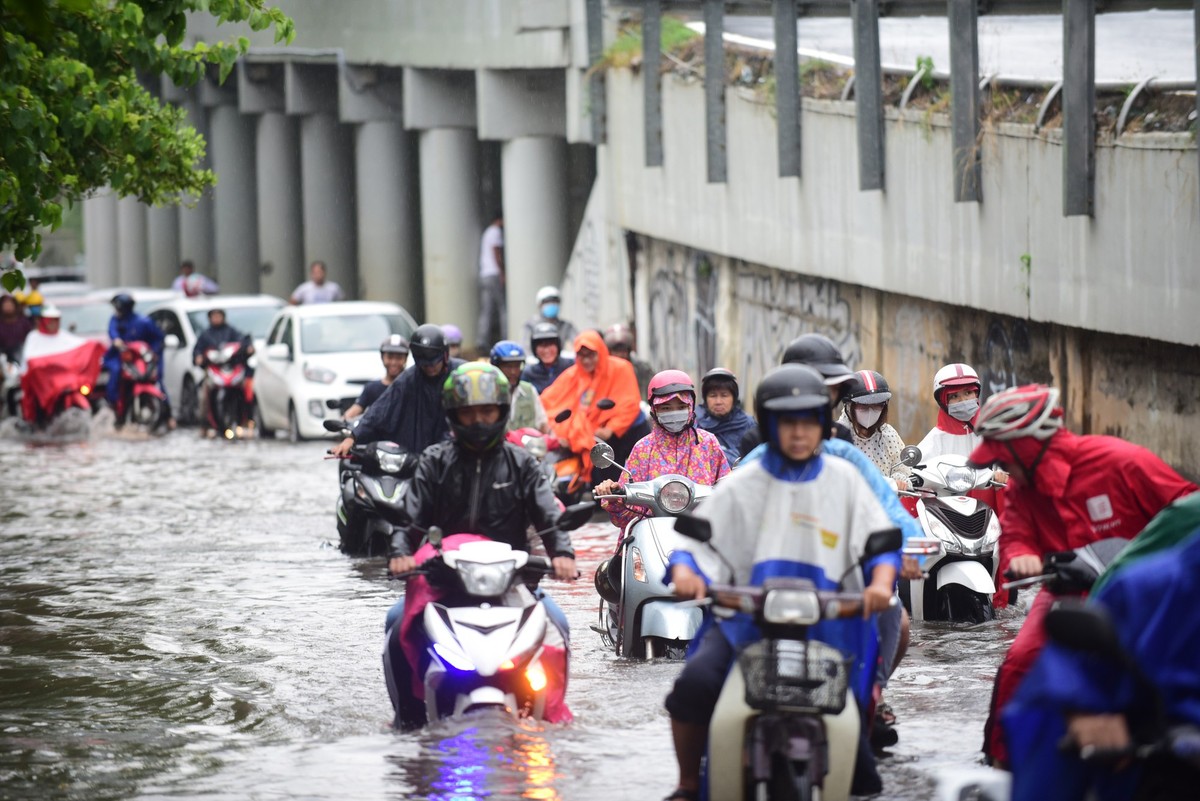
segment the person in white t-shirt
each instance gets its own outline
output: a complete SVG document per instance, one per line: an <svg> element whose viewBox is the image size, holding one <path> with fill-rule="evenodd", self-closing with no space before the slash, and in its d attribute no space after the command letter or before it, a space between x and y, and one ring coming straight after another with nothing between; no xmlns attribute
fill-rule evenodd
<svg viewBox="0 0 1200 801"><path fill-rule="evenodd" d="M195 267L191 259L181 261L179 275L175 278L171 286L172 290L183 294L189 297L217 294L219 290L218 284L210 278L195 272Z"/></svg>
<svg viewBox="0 0 1200 801"><path fill-rule="evenodd" d="M345 300L341 287L335 282L327 280L327 269L325 263L321 261L314 261L310 267L310 280L303 283L297 287L291 295L290 302L294 305L335 302Z"/></svg>
<svg viewBox="0 0 1200 801"><path fill-rule="evenodd" d="M497 211L492 217L492 222L485 230L481 238L479 264L479 315L477 335L478 353L483 354L489 353L493 343L504 336L507 329L505 302L505 274L503 226L503 212Z"/></svg>

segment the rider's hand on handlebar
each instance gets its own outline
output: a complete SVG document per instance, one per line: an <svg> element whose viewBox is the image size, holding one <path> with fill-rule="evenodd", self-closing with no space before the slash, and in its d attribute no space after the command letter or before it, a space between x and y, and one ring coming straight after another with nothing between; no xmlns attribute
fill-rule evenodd
<svg viewBox="0 0 1200 801"><path fill-rule="evenodd" d="M893 595L891 587L878 585L873 583L865 588L863 592L863 617L866 618L875 613L884 611L889 608Z"/></svg>
<svg viewBox="0 0 1200 801"><path fill-rule="evenodd" d="M596 496L601 496L617 494L619 482L608 479L601 482L593 488L593 494Z"/></svg>
<svg viewBox="0 0 1200 801"><path fill-rule="evenodd" d="M1081 749L1088 748L1100 751L1119 751L1129 748L1131 741L1127 723L1124 716L1120 714L1078 714L1068 717L1068 735Z"/></svg>
<svg viewBox="0 0 1200 801"><path fill-rule="evenodd" d="M912 556L902 555L902 565L900 573L901 578L909 580L918 580L924 578L924 574L919 560Z"/></svg>
<svg viewBox="0 0 1200 801"><path fill-rule="evenodd" d="M1033 555L1022 555L1011 558L1008 568L1007 573L1018 579L1041 575L1043 572L1043 562L1041 558Z"/></svg>
<svg viewBox="0 0 1200 801"><path fill-rule="evenodd" d="M578 575L575 559L571 557L554 557L551 562L554 569L554 577L559 580L572 581L576 579Z"/></svg>
<svg viewBox="0 0 1200 801"><path fill-rule="evenodd" d="M676 598L684 600L701 600L707 596L708 586L701 577L685 565L677 564L672 568L671 577Z"/></svg>
<svg viewBox="0 0 1200 801"><path fill-rule="evenodd" d="M342 457L348 455L355 442L354 437L347 437L330 450L331 455Z"/></svg>
<svg viewBox="0 0 1200 801"><path fill-rule="evenodd" d="M413 570L416 566L416 561L414 557L410 556L397 556L390 559L388 565L389 574L396 575Z"/></svg>
<svg viewBox="0 0 1200 801"><path fill-rule="evenodd" d="M125 348L125 344L124 340L120 338L115 338L111 343L114 348L121 350Z"/></svg>

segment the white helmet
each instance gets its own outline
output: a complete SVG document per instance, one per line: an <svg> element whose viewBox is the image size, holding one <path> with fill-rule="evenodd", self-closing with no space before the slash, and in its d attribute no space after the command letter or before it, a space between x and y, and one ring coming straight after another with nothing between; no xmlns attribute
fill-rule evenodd
<svg viewBox="0 0 1200 801"><path fill-rule="evenodd" d="M56 307L52 306L44 306L41 311L40 316L49 319L61 319L62 315L60 310Z"/></svg>
<svg viewBox="0 0 1200 801"><path fill-rule="evenodd" d="M933 384L933 394L938 405L944 407L945 403L943 398L944 390L954 390L969 387L981 388L981 382L977 373L971 366L963 363L953 363L944 366L936 372Z"/></svg>
<svg viewBox="0 0 1200 801"><path fill-rule="evenodd" d="M550 300L560 300L561 296L558 288L554 286L548 285L539 289L536 294L536 303L540 306L541 304Z"/></svg>

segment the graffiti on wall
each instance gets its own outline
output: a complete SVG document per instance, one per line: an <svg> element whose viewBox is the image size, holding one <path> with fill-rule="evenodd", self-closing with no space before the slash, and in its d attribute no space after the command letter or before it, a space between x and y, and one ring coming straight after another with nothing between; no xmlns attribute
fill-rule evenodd
<svg viewBox="0 0 1200 801"><path fill-rule="evenodd" d="M845 298L837 282L774 271L764 271L739 263L735 279L735 298L739 306L740 330L738 334L741 356L738 373L744 385L753 386L771 369L777 365L788 343L802 334L812 332L824 334L836 343L849 366L858 365L862 359L862 348L851 302Z"/></svg>
<svg viewBox="0 0 1200 801"><path fill-rule="evenodd" d="M1032 344L1029 328L1025 321L1019 319L1008 321L994 316L990 321L984 342L981 361L976 367L981 379L981 401L1004 389L1037 380L1046 380L1042 370L1037 370L1037 376L1031 374Z"/></svg>
<svg viewBox="0 0 1200 801"><path fill-rule="evenodd" d="M715 316L719 278L707 255L692 250L666 245L653 250L653 265L648 287L649 337L639 339L639 348L656 369L677 368L698 376L715 366L717 334Z"/></svg>

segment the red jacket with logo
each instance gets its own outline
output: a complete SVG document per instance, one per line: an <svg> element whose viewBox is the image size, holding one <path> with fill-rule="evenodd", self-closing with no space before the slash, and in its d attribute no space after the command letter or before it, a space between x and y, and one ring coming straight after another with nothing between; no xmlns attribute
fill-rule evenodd
<svg viewBox="0 0 1200 801"><path fill-rule="evenodd" d="M1072 434L1064 429L1056 433L1036 469L1034 489L1009 482L1007 502L1001 516L1001 571L1015 556L1030 555L1040 557L1113 537L1133 539L1158 512L1177 499L1200 489L1179 475L1149 450L1114 437Z"/></svg>

